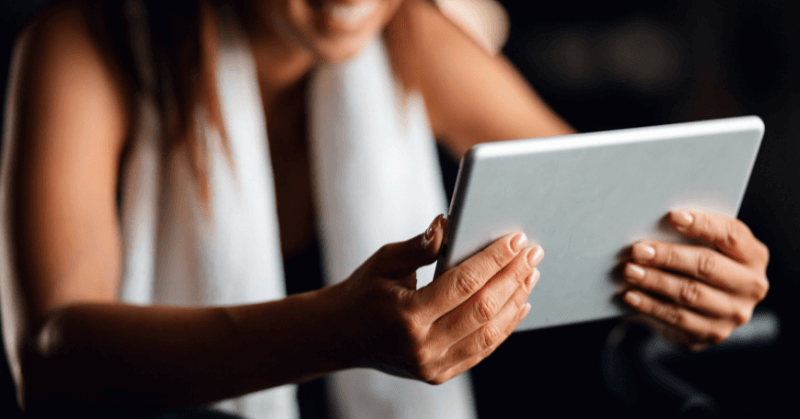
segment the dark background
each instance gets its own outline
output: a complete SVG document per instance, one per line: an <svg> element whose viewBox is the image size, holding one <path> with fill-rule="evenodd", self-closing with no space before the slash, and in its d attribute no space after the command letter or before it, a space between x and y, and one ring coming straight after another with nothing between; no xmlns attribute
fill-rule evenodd
<svg viewBox="0 0 800 419"><path fill-rule="evenodd" d="M798 360L796 297L800 280L800 82L795 76L800 73L800 32L797 27L798 7L789 1L597 2L575 1L534 2L503 0L511 20L510 38L503 51L550 105L579 131L593 131L756 114L766 122L766 132L739 216L770 249L772 256L768 271L772 289L759 309L775 313L780 324L780 336L771 345L746 346L688 356L666 364L669 369L715 400L719 414L725 417L770 417L799 416L793 398L797 392ZM603 321L512 335L494 354L472 370L480 417L537 416L580 416L611 414L621 417L674 416L680 413L667 400L669 395L657 396L635 406L612 395L603 377L604 357L609 333L619 321ZM11 43L16 31L47 0L0 2L0 80L6 79ZM0 368L0 417L16 411L10 377ZM446 186L452 191L457 163L445 155L441 157ZM318 381L302 392L311 394ZM703 412L682 412L702 416ZM306 408L305 414L319 410Z"/></svg>
<svg viewBox="0 0 800 419"><path fill-rule="evenodd" d="M745 346L721 352L698 355L668 364L673 371L716 400L719 414L726 417L798 417L794 396L797 392L797 314L794 310L800 276L800 84L796 77L800 72L800 32L797 27L797 7L791 2L705 0L688 2L588 2L566 1L542 2L504 1L511 20L511 35L504 51L555 111L582 132L755 114L765 120L766 132L739 216L772 251L768 274L772 287L761 307L776 312L782 329L777 342L769 348ZM489 358L474 369L480 415L503 417L544 407L549 415L582 416L604 412L625 416L672 416L678 413L657 399L635 409L627 408L610 395L603 380L601 353L616 322L599 322L514 335Z"/></svg>
<svg viewBox="0 0 800 419"><path fill-rule="evenodd" d="M589 2L567 1L539 2L503 1L511 19L511 35L504 51L546 101L579 131L592 131L755 114L765 120L766 132L739 216L772 251L768 274L772 287L761 308L776 312L782 330L773 347L743 347L693 356L666 365L675 373L716 400L719 414L725 417L798 417L797 406L793 401L798 387L794 380L798 373L797 314L794 310L800 276L800 86L800 32L797 27L798 8L792 2L704 0L675 2ZM489 358L473 369L481 417L505 417L544 408L549 416L585 416L606 412L625 417L675 416L678 412L657 398L631 409L610 395L604 381L602 352L615 321L592 323L514 335ZM685 412L689 415L704 416L703 412Z"/></svg>

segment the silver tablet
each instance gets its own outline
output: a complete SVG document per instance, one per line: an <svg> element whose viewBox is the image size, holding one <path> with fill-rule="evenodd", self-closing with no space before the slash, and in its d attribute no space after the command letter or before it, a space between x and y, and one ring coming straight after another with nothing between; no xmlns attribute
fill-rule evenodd
<svg viewBox="0 0 800 419"><path fill-rule="evenodd" d="M666 212L676 209L699 209L736 216L764 131L763 121L755 116L545 138L480 144L472 148L462 160L449 213L450 229L437 266L437 274L458 264L503 235L523 230L532 242L544 247L545 257L539 266L542 276L529 299L532 309L517 331L613 317L626 312L616 298L622 286L617 267L628 246L642 239L684 241L665 221Z"/></svg>

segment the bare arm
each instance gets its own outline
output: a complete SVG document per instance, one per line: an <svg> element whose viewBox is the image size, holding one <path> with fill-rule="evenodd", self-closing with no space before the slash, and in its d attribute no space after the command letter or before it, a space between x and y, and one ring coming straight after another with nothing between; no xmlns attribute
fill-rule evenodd
<svg viewBox="0 0 800 419"><path fill-rule="evenodd" d="M120 156L129 132L131 109L124 85L88 33L79 11L61 8L59 13L43 19L26 34L12 82L16 91L10 123L14 126L3 173L4 230L9 233L9 245L2 255L9 275L0 277L4 326L3 331L20 401L27 412L64 412L63 408L134 411L159 406L177 406L202 404L355 366L368 367L436 384L459 374L489 355L527 314L526 300L539 275L534 269L543 256L540 248L528 249L523 235L502 238L458 267L446 272L430 285L416 291L415 269L435 261L443 235L443 226L436 222L427 234L384 247L339 285L275 301L243 306L207 308L146 307L126 305L115 300L120 279L121 248L115 198Z"/></svg>
<svg viewBox="0 0 800 419"><path fill-rule="evenodd" d="M305 378L312 372L321 373L347 366L330 362L323 354L309 354L310 348L320 347L303 338L326 339L313 321L328 318L331 299L319 292L259 306L192 309L126 306L116 302L121 260L120 237L115 200L120 155L128 135L131 110L122 81L104 59L78 11L66 8L55 12L30 29L24 37L12 85L16 87L12 140L16 147L7 159L9 232L15 275L3 278L3 293L18 304L3 304L9 353L20 396L30 410L65 403L151 403L173 405L197 404ZM304 359L303 365L286 361Z"/></svg>
<svg viewBox="0 0 800 419"><path fill-rule="evenodd" d="M556 114L536 93L517 71L502 55L492 56L427 2L413 0L405 3L389 30L405 30L411 40L415 53L413 59L405 61L416 68L407 71L414 72L425 99L431 124L435 134L451 152L458 156L462 155L473 145L481 142L551 136L573 133L573 129Z"/></svg>
<svg viewBox="0 0 800 419"><path fill-rule="evenodd" d="M629 263L624 273L630 287L623 300L640 313L651 327L679 345L698 350L723 341L737 327L749 321L755 306L765 298L769 285L766 275L769 252L744 224L730 217L689 211L683 216L678 212L670 212L670 221L680 233L701 238L714 245L714 252L702 246L686 246L663 242L646 241L633 246L632 257L636 263ZM425 97L432 126L437 135L454 154L460 155L479 142L569 134L575 131L544 103L505 59L491 56L475 44L427 2L412 0L405 3L391 29L411 36L416 55L404 61L416 67L404 71L413 74Z"/></svg>

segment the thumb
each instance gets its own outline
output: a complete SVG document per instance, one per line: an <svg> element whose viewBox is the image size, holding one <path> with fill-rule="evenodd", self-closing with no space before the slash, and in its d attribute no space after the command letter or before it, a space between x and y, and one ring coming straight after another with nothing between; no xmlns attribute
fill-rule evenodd
<svg viewBox="0 0 800 419"><path fill-rule="evenodd" d="M421 267L435 262L439 254L446 231L447 221L441 213L433 221L425 232L406 241L391 243L384 246L375 254L375 268L377 274L399 279L409 276Z"/></svg>

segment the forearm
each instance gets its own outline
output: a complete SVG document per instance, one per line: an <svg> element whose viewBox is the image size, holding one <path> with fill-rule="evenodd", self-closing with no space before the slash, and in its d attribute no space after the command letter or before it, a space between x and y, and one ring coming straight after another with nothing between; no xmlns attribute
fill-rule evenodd
<svg viewBox="0 0 800 419"><path fill-rule="evenodd" d="M271 302L244 306L207 308L147 307L118 304L90 304L70 306L51 315L32 344L25 349L23 358L24 398L29 412L67 404L86 404L99 408L104 405L159 406L199 405L287 383L302 381L314 376L350 366L344 342L338 340L335 288L328 288Z"/></svg>

